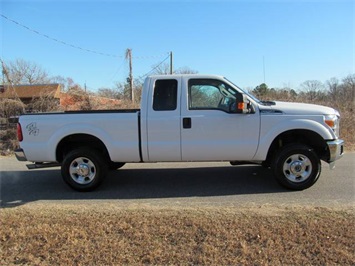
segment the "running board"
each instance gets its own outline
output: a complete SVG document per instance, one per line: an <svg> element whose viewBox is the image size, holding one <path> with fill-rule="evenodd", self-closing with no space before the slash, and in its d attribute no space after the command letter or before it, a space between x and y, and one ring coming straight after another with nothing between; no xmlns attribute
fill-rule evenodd
<svg viewBox="0 0 355 266"><path fill-rule="evenodd" d="M230 161L230 164L234 166L243 165L251 164L254 165L261 165L262 163L262 161Z"/></svg>
<svg viewBox="0 0 355 266"><path fill-rule="evenodd" d="M26 165L28 169L32 170L33 169L39 169L44 168L57 167L62 165L59 163L55 163L57 162L53 163L54 162L47 163L40 163L39 162L32 164L28 164Z"/></svg>

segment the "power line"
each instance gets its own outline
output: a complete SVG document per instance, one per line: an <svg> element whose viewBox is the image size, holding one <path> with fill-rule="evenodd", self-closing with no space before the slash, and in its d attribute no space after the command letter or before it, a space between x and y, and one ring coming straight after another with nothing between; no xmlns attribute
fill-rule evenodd
<svg viewBox="0 0 355 266"><path fill-rule="evenodd" d="M127 60L123 59L120 65L119 65L111 76L112 77L108 80L113 81L116 76L121 70L123 66L126 61Z"/></svg>
<svg viewBox="0 0 355 266"><path fill-rule="evenodd" d="M81 50L83 51L110 57L122 57L124 56L119 56L112 54L104 53L93 50L88 49L80 47L81 46L74 45L61 40L57 39L45 34L41 33L38 31L31 28L16 21L11 19L6 16L2 14L0 14L0 16L13 23L26 29L27 30L32 32L38 35L61 44L64 45L77 49Z"/></svg>
<svg viewBox="0 0 355 266"><path fill-rule="evenodd" d="M169 55L163 60L155 66L155 67L145 74L139 77L138 79L142 80L144 78L150 74L154 71L162 64L168 59L170 58L170 52Z"/></svg>
<svg viewBox="0 0 355 266"><path fill-rule="evenodd" d="M137 59L151 59L163 57L165 55L169 53L167 52L163 53L159 55L157 55L153 56L155 55L149 56L132 56L132 58Z"/></svg>
<svg viewBox="0 0 355 266"><path fill-rule="evenodd" d="M105 53L98 51L93 50L84 48L64 41L58 39L42 33L25 25L14 20L2 14L0 14L1 17L25 29L31 32L48 39L66 46L86 52L97 54L103 56L118 58L124 58L124 56L113 54ZM139 59L147 59L158 58L163 56L167 53L162 53L164 54L153 56L138 56L132 58Z"/></svg>

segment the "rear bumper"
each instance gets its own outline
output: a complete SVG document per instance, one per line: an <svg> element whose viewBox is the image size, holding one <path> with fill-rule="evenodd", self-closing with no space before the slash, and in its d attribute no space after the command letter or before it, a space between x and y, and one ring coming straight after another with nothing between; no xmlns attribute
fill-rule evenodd
<svg viewBox="0 0 355 266"><path fill-rule="evenodd" d="M24 149L16 149L15 151L15 155L18 161L27 161L27 159L23 150Z"/></svg>
<svg viewBox="0 0 355 266"><path fill-rule="evenodd" d="M330 168L333 169L335 166L335 161L343 157L344 151L344 141L339 139L338 140L328 141L327 142L328 147L329 151L329 156L328 163L330 164Z"/></svg>

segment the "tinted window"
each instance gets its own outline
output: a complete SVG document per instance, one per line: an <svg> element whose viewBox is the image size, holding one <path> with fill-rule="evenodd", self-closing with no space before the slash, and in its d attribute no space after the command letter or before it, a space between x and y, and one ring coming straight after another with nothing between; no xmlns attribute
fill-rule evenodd
<svg viewBox="0 0 355 266"><path fill-rule="evenodd" d="M173 79L171 80L158 80L155 82L153 104L153 110L158 111L163 111L176 110L177 106L177 87L178 83L177 80Z"/></svg>

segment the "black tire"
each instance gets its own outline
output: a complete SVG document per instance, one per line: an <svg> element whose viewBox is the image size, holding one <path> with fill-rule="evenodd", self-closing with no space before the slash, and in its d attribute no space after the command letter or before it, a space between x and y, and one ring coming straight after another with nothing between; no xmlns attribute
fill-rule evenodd
<svg viewBox="0 0 355 266"><path fill-rule="evenodd" d="M69 186L75 190L83 192L92 191L100 185L107 173L107 164L104 158L106 157L98 155L98 152L87 148L80 148L73 150L66 155L63 161L61 169L62 178Z"/></svg>
<svg viewBox="0 0 355 266"><path fill-rule="evenodd" d="M108 166L109 168L109 170L115 170L119 169L125 165L125 163L119 162L113 162L111 161Z"/></svg>
<svg viewBox="0 0 355 266"><path fill-rule="evenodd" d="M315 184L319 177L321 172L321 164L320 160L317 155L312 149L305 145L299 144L292 144L284 147L279 150L275 157L273 165L273 169L275 177L278 183L287 188L293 190L303 190L308 188Z"/></svg>

